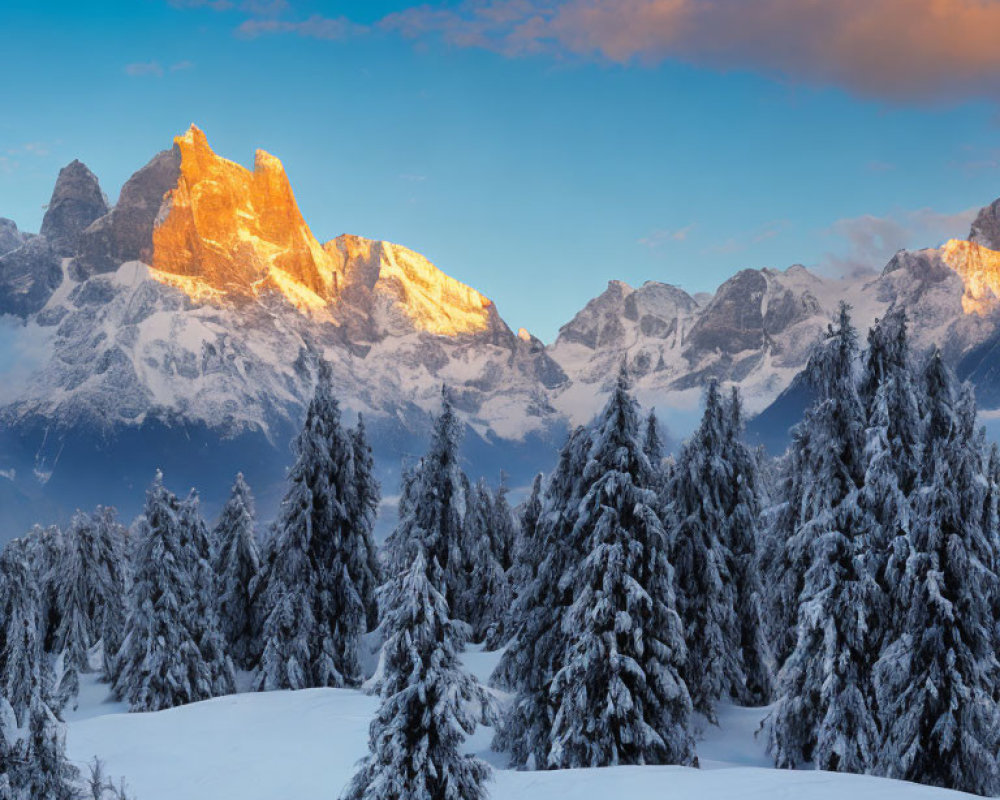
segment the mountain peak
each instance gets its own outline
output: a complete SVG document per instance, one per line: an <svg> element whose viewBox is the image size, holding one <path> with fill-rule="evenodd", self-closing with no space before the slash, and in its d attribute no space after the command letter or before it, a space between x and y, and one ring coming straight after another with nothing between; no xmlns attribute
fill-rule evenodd
<svg viewBox="0 0 1000 800"><path fill-rule="evenodd" d="M60 170L53 192L43 219L40 232L49 242L56 254L69 258L75 254L81 233L93 222L107 213L109 208L96 176L79 160L75 160Z"/></svg>

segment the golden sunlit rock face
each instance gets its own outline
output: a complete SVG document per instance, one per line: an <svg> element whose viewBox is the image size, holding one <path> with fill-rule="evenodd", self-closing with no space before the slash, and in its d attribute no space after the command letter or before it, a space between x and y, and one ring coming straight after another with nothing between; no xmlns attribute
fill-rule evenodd
<svg viewBox="0 0 1000 800"><path fill-rule="evenodd" d="M957 240L949 240L942 249L942 257L947 265L961 277L965 285L962 301L963 310L968 314L986 315L996 309L1000 303L1000 253L969 241Z"/></svg>
<svg viewBox="0 0 1000 800"><path fill-rule="evenodd" d="M262 151L257 151L253 172L212 152L204 133L194 126L174 140L182 159L177 186L167 194L153 233L152 277L181 290L199 302L252 299L266 292L278 292L301 311L337 318L342 303L360 300L398 327L451 336L484 331L490 326L493 303L476 291L446 275L422 256L396 245L346 235L321 246L303 220L280 160Z"/></svg>

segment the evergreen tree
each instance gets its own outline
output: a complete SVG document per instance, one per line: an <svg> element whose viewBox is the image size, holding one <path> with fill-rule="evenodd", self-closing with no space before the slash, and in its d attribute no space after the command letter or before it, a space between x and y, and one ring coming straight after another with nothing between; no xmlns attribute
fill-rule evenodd
<svg viewBox="0 0 1000 800"><path fill-rule="evenodd" d="M163 485L161 473L157 474L147 496L144 514L140 522L135 580L131 589L127 634L118 657L119 672L115 687L118 696L127 700L134 711L158 710L209 698L234 689L231 663L206 641L217 635L205 618L191 619L206 610L197 595L198 581L192 573L200 557L194 550L195 536L190 529L190 512ZM206 653L213 655L215 660L206 659Z"/></svg>
<svg viewBox="0 0 1000 800"><path fill-rule="evenodd" d="M358 509L354 440L341 424L339 406L330 391L331 378L328 365L322 363L316 387L303 427L293 444L296 459L288 478L288 487L277 522L273 551L276 555L268 567L265 606L264 645L258 678L259 689L274 689L358 685L362 678L358 652L360 637L367 631L367 613L363 593L373 578L366 572L371 562L370 530L355 527L363 517Z"/></svg>
<svg viewBox="0 0 1000 800"><path fill-rule="evenodd" d="M215 571L218 589L219 627L234 663L244 669L250 668L259 648L256 641L258 629L257 611L252 592L261 570L260 557L255 532L256 521L253 496L243 476L240 472L236 477L228 500L223 509L213 537L217 545Z"/></svg>
<svg viewBox="0 0 1000 800"><path fill-rule="evenodd" d="M464 537L467 549L466 560L466 590L463 605L466 618L472 629L472 636L475 641L487 642L489 647L496 647L503 637L503 624L508 613L511 600L511 591L506 572L501 563L502 542L498 531L495 509L495 500L483 479L470 494L465 522Z"/></svg>
<svg viewBox="0 0 1000 800"><path fill-rule="evenodd" d="M781 501L774 511L761 555L763 579L769 587L765 617L776 662L779 668L797 644L799 600L811 562L815 542L828 530L829 512L850 496L857 502L857 490L862 486L866 469L864 412L855 381L855 365L857 358L857 335L849 316L849 307L842 302L836 325L831 325L825 340L809 360L805 375L813 390L814 398L803 419L792 431L792 441L784 461Z"/></svg>
<svg viewBox="0 0 1000 800"><path fill-rule="evenodd" d="M382 580L377 548L374 542L374 527L381 496L381 488L375 476L372 450L368 442L363 417L359 414L355 428L351 432L355 492L348 498L353 501L351 505L352 529L356 542L348 549L354 560L347 571L353 575L365 610L367 631L374 630L378 625L378 611L377 592Z"/></svg>
<svg viewBox="0 0 1000 800"><path fill-rule="evenodd" d="M30 568L26 555L26 541L16 540L8 545L0 559L0 572L3 580L2 639L3 647L0 653L0 692L12 708L16 726L21 727L27 724L33 702L40 698L49 698L52 688L52 674L43 647L44 622L41 610L42 605L37 580Z"/></svg>
<svg viewBox="0 0 1000 800"><path fill-rule="evenodd" d="M539 472L533 480L531 491L519 510L518 521L510 583L515 596L520 596L524 588L535 579L538 565L537 557L540 553L537 537L541 534L543 487L543 476ZM509 614L510 620L514 621L514 613ZM509 624L509 628L517 627Z"/></svg>
<svg viewBox="0 0 1000 800"><path fill-rule="evenodd" d="M208 674L210 696L220 696L234 691L235 675L232 660L229 655L226 641L221 632L218 614L218 590L213 563L216 557L216 545L200 512L200 499L196 490L192 489L180 508L179 523L181 552L187 559L187 570L191 588L183 614L193 639L197 642Z"/></svg>
<svg viewBox="0 0 1000 800"><path fill-rule="evenodd" d="M509 573L514 564L518 533L513 512L508 501L509 489L507 485L507 475L501 471L499 485L496 491L492 494L489 512L489 528L496 558L505 573Z"/></svg>
<svg viewBox="0 0 1000 800"><path fill-rule="evenodd" d="M478 759L460 752L465 736L473 732L478 722L487 719L474 711L487 705L486 695L473 678L463 671L457 656L464 636L450 619L446 600L436 585L436 567L428 563L419 547L409 569L386 585L382 599L384 614L382 626L387 638L383 653L384 667L380 707L370 729L369 754L343 795L343 800L483 800L487 795L485 785L491 774L488 766Z"/></svg>
<svg viewBox="0 0 1000 800"><path fill-rule="evenodd" d="M837 327L831 330L827 342L810 361L809 376L817 396L802 425L808 427L810 448L803 460L812 482L805 487L802 519L792 537L794 545L804 551L806 568L795 605L797 620L795 644L779 673L779 701L767 721L770 751L779 767L791 767L809 760L822 769L856 772L869 772L875 764L878 736L870 674L881 638L878 626L884 614L882 595L870 569L871 519L859 503L865 472L864 409L855 384L856 337L846 306L842 304Z"/></svg>
<svg viewBox="0 0 1000 800"><path fill-rule="evenodd" d="M715 703L723 697L744 697L747 682L743 667L741 626L737 611L736 579L729 571L735 560L723 537L730 526L728 496L733 482L732 465L725 460L729 432L725 406L716 383L712 382L707 390L705 411L699 428L681 452L673 479L668 487L671 553L678 597L677 602L687 644L687 661L683 669L694 707L715 721Z"/></svg>
<svg viewBox="0 0 1000 800"><path fill-rule="evenodd" d="M21 796L26 800L76 800L79 796L77 784L79 772L66 757L64 736L61 724L46 704L36 697L31 707L28 734L18 747L19 768L14 769L15 797Z"/></svg>
<svg viewBox="0 0 1000 800"><path fill-rule="evenodd" d="M117 523L114 510L100 507L92 514L77 512L63 537L62 561L57 595L60 623L55 639L55 650L63 655L66 673L89 671L88 651L107 635L110 652L105 656L112 656L121 643L121 631L124 614L126 579L124 529Z"/></svg>
<svg viewBox="0 0 1000 800"><path fill-rule="evenodd" d="M883 591L890 597L900 584L910 550L910 530L912 522L912 502L919 479L921 466L921 425L918 393L913 382L907 337L905 312L901 309L891 311L870 330L865 365L861 379L860 394L866 413L866 454L867 467L860 502L873 519L870 568ZM898 631L895 618L891 616L884 628L887 637L894 637Z"/></svg>
<svg viewBox="0 0 1000 800"><path fill-rule="evenodd" d="M563 627L563 617L572 602L576 570L585 557L582 538L573 536L582 499L587 487L583 478L591 443L590 430L581 426L571 433L562 449L548 486L535 535L523 540L522 554L523 574L535 576L521 588L512 616L516 631L491 678L493 683L510 691L514 699L497 732L494 749L510 752L512 765L534 769L548 766L554 708L550 692L554 676L563 665L567 634Z"/></svg>
<svg viewBox="0 0 1000 800"><path fill-rule="evenodd" d="M687 656L681 622L674 607L673 570L666 554L666 537L656 510L653 472L641 444L636 403L629 394L623 370L603 412L594 424L584 477L588 485L572 537L582 542L587 554L574 575L573 600L562 627L568 638L560 669L553 678L551 692L554 710L547 766L558 768L594 767L621 764L696 763L690 725L691 701L680 671Z"/></svg>
<svg viewBox="0 0 1000 800"><path fill-rule="evenodd" d="M664 448L657 418L654 409L651 409L647 416L644 430L643 443L643 450L655 472L659 473L661 469L661 463L664 456Z"/></svg>
<svg viewBox="0 0 1000 800"><path fill-rule="evenodd" d="M931 355L924 373L924 459L911 536L912 542L893 612L904 620L898 636L885 650L874 671L884 738L881 769L888 776L987 795L1000 791L997 757L1000 716L995 699L998 671L992 610L998 590L993 548L974 509L981 506L984 484L974 425L974 408L968 395L957 399L953 380L937 350Z"/></svg>
<svg viewBox="0 0 1000 800"><path fill-rule="evenodd" d="M458 450L461 433L461 425L455 413L448 390L444 388L442 392L442 412L435 423L428 452L413 469L406 482L404 496L401 502L399 523L387 542L393 559L392 569L398 572L405 568L418 550L424 552L435 587L443 594L456 619L465 621L459 611L464 603L467 583L464 521L468 499L468 479L460 467Z"/></svg>
<svg viewBox="0 0 1000 800"><path fill-rule="evenodd" d="M762 617L764 592L760 576L758 558L759 523L761 518L763 490L758 468L758 459L742 439L743 429L742 408L738 391L734 386L727 410L727 424L724 442L724 457L730 472L729 490L726 494L725 523L721 537L729 558L728 571L733 581L735 591L734 602L740 630L740 660L745 682L730 689L735 700L746 705L755 705L769 702L773 689L770 651L767 644Z"/></svg>

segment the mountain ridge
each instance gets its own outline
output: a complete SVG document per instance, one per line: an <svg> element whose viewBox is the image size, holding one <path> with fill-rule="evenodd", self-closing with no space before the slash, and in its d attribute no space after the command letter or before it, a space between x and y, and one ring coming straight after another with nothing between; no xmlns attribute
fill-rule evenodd
<svg viewBox="0 0 1000 800"><path fill-rule="evenodd" d="M852 305L861 330L894 305L906 305L913 324L915 350L937 345L955 365L978 352L977 374L1000 403L1000 379L991 368L1000 324L1000 268L998 202L981 211L968 237L937 248L897 253L880 275L827 279L804 268L740 270L708 296L652 280L636 288L615 280L562 327L551 345L509 327L492 301L401 245L345 234L321 244L305 223L279 160L259 150L253 171L216 155L194 125L128 179L115 206L108 208L96 177L78 161L61 171L41 234L24 234L12 222L0 221L0 312L18 320L13 333L30 341L29 380L8 388L0 405L0 432L15 442L21 461L0 468L45 483L74 449L113 448L120 432L154 425L230 440L251 435L280 454L310 395L319 358L329 362L343 407L370 417L380 457L396 464L436 411L441 383L449 384L480 459L490 446L524 465L514 481L530 479L529 448L553 448L566 427L586 421L598 409L621 362L627 363L640 400L680 432L697 411L703 385L712 378L741 387L749 413L762 412L793 382L842 298ZM137 461L136 470L152 469L149 453Z"/></svg>

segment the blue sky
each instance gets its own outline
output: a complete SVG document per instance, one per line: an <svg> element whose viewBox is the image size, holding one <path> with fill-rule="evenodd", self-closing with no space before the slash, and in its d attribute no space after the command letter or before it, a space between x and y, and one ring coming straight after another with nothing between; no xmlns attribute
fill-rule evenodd
<svg viewBox="0 0 1000 800"><path fill-rule="evenodd" d="M932 245L950 235L966 236L970 211L1000 196L1000 140L995 89L1000 57L975 52L983 21L972 0L958 0L933 43L922 38L926 26L895 25L895 13L939 13L942 0L871 0L870 6L895 26L883 36L828 46L832 6L847 14L858 0L793 1L814 11L782 23L782 0L754 0L769 24L743 21L730 0L614 0L486 0L424 5L383 0L323 3L300 0L137 0L86 4L5 0L0 11L0 214L36 231L59 167L78 157L94 170L112 201L125 179L193 121L205 130L216 152L249 165L258 146L282 158L305 217L321 241L345 232L392 240L424 253L445 271L493 297L506 321L547 339L610 280L675 282L692 292L710 290L739 268L803 264L832 272L880 266L896 247ZM668 8L690 7L688 18L667 17ZM977 4L1000 14L1000 3Z"/></svg>

